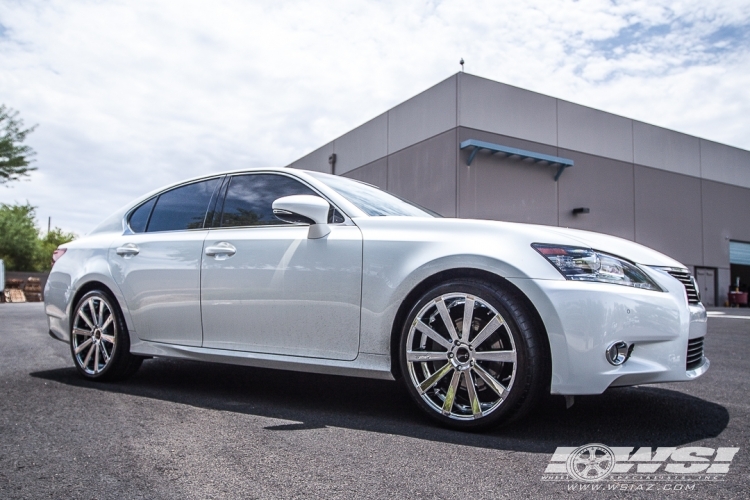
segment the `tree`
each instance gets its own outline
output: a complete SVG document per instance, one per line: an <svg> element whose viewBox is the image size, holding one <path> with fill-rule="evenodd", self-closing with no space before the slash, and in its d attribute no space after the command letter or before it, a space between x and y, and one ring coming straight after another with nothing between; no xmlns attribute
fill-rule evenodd
<svg viewBox="0 0 750 500"><path fill-rule="evenodd" d="M29 175L29 172L37 169L28 165L34 160L30 159L35 153L31 147L22 144L25 140L27 135L35 129L36 125L24 130L23 120L18 118L18 112L8 108L4 105L0 105L0 185L8 182L18 180L22 177Z"/></svg>
<svg viewBox="0 0 750 500"><path fill-rule="evenodd" d="M6 270L33 271L39 254L38 232L34 222L34 207L27 203L23 205L14 205L0 204L0 258L5 262Z"/></svg>
<svg viewBox="0 0 750 500"><path fill-rule="evenodd" d="M53 229L42 236L35 224L35 208L28 203L17 205L0 204L0 257L5 263L6 268L11 271L48 271L51 266L52 254L57 247L74 239L76 234L65 232L58 228Z"/></svg>
<svg viewBox="0 0 750 500"><path fill-rule="evenodd" d="M73 233L67 233L56 227L52 229L39 239L38 250L35 269L39 271L50 271L52 262L52 256L55 250L62 244L72 241L77 236Z"/></svg>

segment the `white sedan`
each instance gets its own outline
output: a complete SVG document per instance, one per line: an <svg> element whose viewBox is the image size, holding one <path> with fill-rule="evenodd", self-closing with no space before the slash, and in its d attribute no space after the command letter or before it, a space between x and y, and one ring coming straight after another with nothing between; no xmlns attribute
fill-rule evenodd
<svg viewBox="0 0 750 500"><path fill-rule="evenodd" d="M79 374L93 380L119 380L135 372L145 357L170 357L310 372L403 380L417 405L438 422L457 428L485 428L523 416L545 392L569 396L601 393L609 387L691 380L703 374L710 364L703 354L706 314L689 271L677 261L634 242L591 232L526 224L444 218L369 185L341 177L290 169L258 169L216 174L190 180L150 193L113 214L86 236L59 248L44 294L51 336L68 343Z"/></svg>

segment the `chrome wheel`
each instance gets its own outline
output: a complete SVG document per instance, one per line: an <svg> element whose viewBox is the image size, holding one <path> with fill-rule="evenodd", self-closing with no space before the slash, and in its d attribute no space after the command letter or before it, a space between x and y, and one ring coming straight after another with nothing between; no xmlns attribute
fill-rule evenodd
<svg viewBox="0 0 750 500"><path fill-rule="evenodd" d="M73 324L71 339L71 345L74 358L78 366L85 374L95 376L100 374L110 363L115 354L118 335L118 323L109 303L101 295L92 295L78 305Z"/></svg>
<svg viewBox="0 0 750 500"><path fill-rule="evenodd" d="M443 416L453 420L475 420L488 416L502 405L512 389L516 375L517 353L513 335L505 318L489 302L469 293L446 293L438 296L426 303L419 311L409 327L406 343L405 359L411 383L428 407Z"/></svg>

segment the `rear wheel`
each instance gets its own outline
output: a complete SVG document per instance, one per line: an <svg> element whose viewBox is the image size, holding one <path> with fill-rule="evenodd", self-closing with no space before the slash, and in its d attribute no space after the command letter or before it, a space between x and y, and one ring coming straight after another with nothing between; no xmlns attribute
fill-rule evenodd
<svg viewBox="0 0 750 500"><path fill-rule="evenodd" d="M71 353L75 364L80 374L86 378L96 380L120 380L132 375L140 366L143 359L130 353L129 338L120 312L113 299L103 291L96 290L87 293L79 301L75 309L71 332Z"/></svg>
<svg viewBox="0 0 750 500"><path fill-rule="evenodd" d="M456 280L435 287L422 296L410 313L402 331L400 359L404 382L415 401L427 414L441 423L455 428L472 429L488 428L521 416L533 405L546 386L546 367L548 362L541 335L526 308L518 298L501 287L474 280Z"/></svg>

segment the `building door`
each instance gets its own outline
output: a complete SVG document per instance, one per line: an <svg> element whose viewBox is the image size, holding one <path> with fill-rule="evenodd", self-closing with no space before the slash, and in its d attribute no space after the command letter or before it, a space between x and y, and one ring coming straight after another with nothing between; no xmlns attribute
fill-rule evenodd
<svg viewBox="0 0 750 500"><path fill-rule="evenodd" d="M706 306L715 306L715 288L716 290L715 270L711 268L696 268L696 279L701 297L701 302Z"/></svg>

